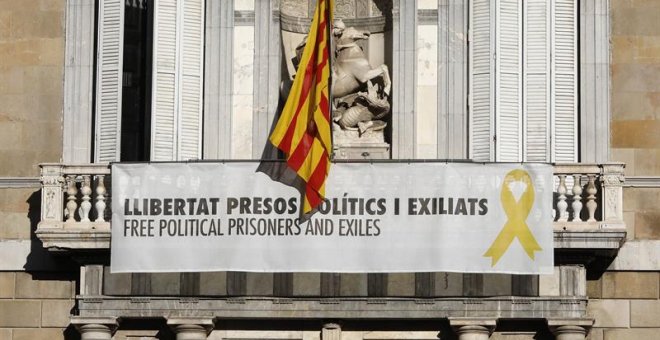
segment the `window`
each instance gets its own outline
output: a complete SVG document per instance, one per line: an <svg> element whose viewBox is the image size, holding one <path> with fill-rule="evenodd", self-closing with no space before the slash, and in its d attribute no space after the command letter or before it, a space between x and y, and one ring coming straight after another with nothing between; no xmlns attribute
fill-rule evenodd
<svg viewBox="0 0 660 340"><path fill-rule="evenodd" d="M480 161L515 161L572 162L577 161L577 47L577 0L472 0L470 7L470 75L470 158Z"/></svg>
<svg viewBox="0 0 660 340"><path fill-rule="evenodd" d="M97 64L95 126L95 161L140 160L177 160L196 159L201 157L201 135L204 27L204 0L99 0L98 11Z"/></svg>

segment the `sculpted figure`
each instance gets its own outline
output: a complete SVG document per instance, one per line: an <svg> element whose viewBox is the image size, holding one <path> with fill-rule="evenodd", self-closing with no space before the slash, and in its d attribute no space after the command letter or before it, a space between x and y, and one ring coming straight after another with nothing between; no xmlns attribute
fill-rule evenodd
<svg viewBox="0 0 660 340"><path fill-rule="evenodd" d="M386 127L386 123L381 119L390 113L390 105L388 99L391 88L391 81L387 65L381 65L375 68L371 66L362 48L358 46L357 41L370 39L370 32L358 30L353 27L346 27L342 19L336 19L333 30L335 53L332 64L332 86L331 91L333 99L333 120L335 129L359 131L359 136L368 131L380 131ZM306 42L306 37L296 48L296 55L292 60L296 70Z"/></svg>
<svg viewBox="0 0 660 340"><path fill-rule="evenodd" d="M389 113L390 109L388 98L391 88L391 82L387 65L382 65L373 69L361 47L357 45L357 41L369 39L370 32L358 30L352 27L346 27L342 20L338 19L334 23L333 35L335 36L335 59L333 63L333 74L332 95L334 99L333 121L342 129L351 130L357 129L361 135L369 130L381 130L385 128L386 122L379 120Z"/></svg>

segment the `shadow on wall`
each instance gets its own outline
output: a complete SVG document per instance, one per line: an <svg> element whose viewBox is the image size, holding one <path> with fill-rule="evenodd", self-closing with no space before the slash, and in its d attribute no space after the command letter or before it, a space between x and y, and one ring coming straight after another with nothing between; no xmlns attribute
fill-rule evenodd
<svg viewBox="0 0 660 340"><path fill-rule="evenodd" d="M43 243L36 236L36 230L41 217L41 189L32 193L26 201L29 207L27 215L30 222L30 233L31 247L30 252L26 259L26 262L23 268L34 276L39 276L45 273L51 273L50 276L59 277L63 280L76 280L79 273L79 267L66 253L59 254L49 251L43 247Z"/></svg>
<svg viewBox="0 0 660 340"><path fill-rule="evenodd" d="M69 325L63 332L63 339L66 340L80 340L81 338L80 334L79 333L75 328L73 325Z"/></svg>

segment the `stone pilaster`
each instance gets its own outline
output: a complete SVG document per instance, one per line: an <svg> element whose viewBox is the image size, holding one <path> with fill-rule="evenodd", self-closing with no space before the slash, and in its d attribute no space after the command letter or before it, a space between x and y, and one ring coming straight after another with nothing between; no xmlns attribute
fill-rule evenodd
<svg viewBox="0 0 660 340"><path fill-rule="evenodd" d="M91 0L66 0L65 53L64 92L63 127L63 161L69 163L87 163L91 161L92 120L93 112L92 98L94 91L93 76L94 72L95 10L95 1Z"/></svg>
<svg viewBox="0 0 660 340"><path fill-rule="evenodd" d="M392 103L392 159L410 159L415 157L415 143L416 85L416 67L417 21L417 1L394 0L392 13L393 21L393 38Z"/></svg>
<svg viewBox="0 0 660 340"><path fill-rule="evenodd" d="M167 320L167 323L175 333L177 340L205 340L214 327L214 323L212 318L207 318L201 317L199 318L171 318Z"/></svg>
<svg viewBox="0 0 660 340"><path fill-rule="evenodd" d="M231 157L231 115L232 109L233 69L234 19L234 1L206 1L206 26L205 30L206 36L205 53L204 126L204 157L208 159L226 159Z"/></svg>
<svg viewBox="0 0 660 340"><path fill-rule="evenodd" d="M487 340L495 329L496 323L496 319L484 318L450 318L449 320L451 326L458 336L458 340Z"/></svg>
<svg viewBox="0 0 660 340"><path fill-rule="evenodd" d="M321 340L340 340L341 338L341 326L339 323L333 322L329 322L324 324L322 329L321 336Z"/></svg>
<svg viewBox="0 0 660 340"><path fill-rule="evenodd" d="M92 317L77 317L75 316L71 318L71 323L78 331L81 335L81 340L110 340L114 332L118 326L117 318L113 317L96 318Z"/></svg>

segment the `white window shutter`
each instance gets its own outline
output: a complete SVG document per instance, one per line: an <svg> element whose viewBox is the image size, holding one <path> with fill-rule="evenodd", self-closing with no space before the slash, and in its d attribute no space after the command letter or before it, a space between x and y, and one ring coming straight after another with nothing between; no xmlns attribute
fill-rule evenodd
<svg viewBox="0 0 660 340"><path fill-rule="evenodd" d="M488 0L475 0L470 2L470 21L471 25L470 32L470 97L469 101L470 109L470 158L476 161L492 161L494 154L493 136L494 132L495 70L494 52L495 48L495 36L494 32L495 18L494 1Z"/></svg>
<svg viewBox="0 0 660 340"><path fill-rule="evenodd" d="M151 159L157 161L176 160L176 123L175 111L177 106L176 99L176 91L178 84L176 80L177 70L177 53L178 49L177 38L177 0L154 0L154 9L153 46L152 97L151 148Z"/></svg>
<svg viewBox="0 0 660 340"><path fill-rule="evenodd" d="M550 16L551 6L550 2L546 0L528 0L523 3L524 9L524 74L523 78L524 102L523 110L524 118L524 161L537 162L545 162L550 161L550 89L550 60L551 20Z"/></svg>
<svg viewBox="0 0 660 340"><path fill-rule="evenodd" d="M151 159L156 161L198 159L201 155L202 70L204 6L203 0L155 0L154 5L153 64L152 99L152 126Z"/></svg>
<svg viewBox="0 0 660 340"><path fill-rule="evenodd" d="M100 0L98 8L97 65L95 120L95 162L101 162L119 161L120 156L122 89L124 17L124 0Z"/></svg>
<svg viewBox="0 0 660 340"><path fill-rule="evenodd" d="M497 53L496 72L496 111L495 115L496 125L496 150L495 161L522 161L522 52L522 0L499 0L497 10L496 49Z"/></svg>
<svg viewBox="0 0 660 340"><path fill-rule="evenodd" d="M552 139L553 153L552 162L577 162L577 156L577 33L577 0L553 0L553 17L552 42L553 51L552 74L553 125L552 130L553 134Z"/></svg>
<svg viewBox="0 0 660 340"><path fill-rule="evenodd" d="M182 17L180 67L180 98L179 103L178 160L197 159L201 158L201 146L203 74L204 28L204 0L183 0Z"/></svg>

